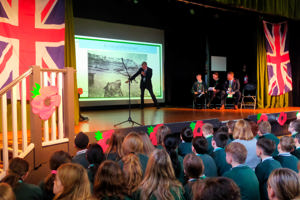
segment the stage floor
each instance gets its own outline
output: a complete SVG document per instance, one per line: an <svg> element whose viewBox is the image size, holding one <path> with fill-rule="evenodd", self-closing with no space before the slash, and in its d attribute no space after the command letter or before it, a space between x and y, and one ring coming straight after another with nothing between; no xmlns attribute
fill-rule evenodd
<svg viewBox="0 0 300 200"><path fill-rule="evenodd" d="M287 108L265 109L245 109L235 110L227 109L223 111L218 110L214 109L202 109L180 108L167 108L155 109L157 108L133 109L132 112L132 119L137 122L144 125L151 125L163 123L169 123L189 121L208 119L217 118L221 121L241 119L248 117L250 115L261 113L272 113L294 111L300 110L300 107L289 107ZM81 112L83 113L81 114L89 118L89 122L80 122L75 128L76 133L81 132L95 132L99 130L107 130L115 128L113 125L128 119L128 109L114 109L112 110L99 110ZM117 128L124 128L131 127L131 123L127 123L123 124Z"/></svg>

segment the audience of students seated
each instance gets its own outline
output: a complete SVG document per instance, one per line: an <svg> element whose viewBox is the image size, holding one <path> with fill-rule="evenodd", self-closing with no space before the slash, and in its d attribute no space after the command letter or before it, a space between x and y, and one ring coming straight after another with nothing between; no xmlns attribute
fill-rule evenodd
<svg viewBox="0 0 300 200"><path fill-rule="evenodd" d="M108 148L106 150L105 155L107 160L111 160L116 161L116 162L120 160L122 156L122 145L125 135L125 134L119 132L114 132L108 142Z"/></svg>
<svg viewBox="0 0 300 200"><path fill-rule="evenodd" d="M237 142L242 144L246 147L247 151L247 155L245 163L248 166L252 169L254 170L256 166L260 163L260 159L256 154L256 144L257 140L253 135L250 125L247 121L243 120L239 120L235 125L233 134L233 138L236 139L232 142Z"/></svg>
<svg viewBox="0 0 300 200"><path fill-rule="evenodd" d="M0 200L14 200L16 199L13 191L10 185L6 183L0 183Z"/></svg>
<svg viewBox="0 0 300 200"><path fill-rule="evenodd" d="M156 148L161 149L163 149L163 146L162 146L164 138L166 135L171 134L171 131L169 127L164 125L159 127L158 127L156 135L157 141L157 143Z"/></svg>
<svg viewBox="0 0 300 200"><path fill-rule="evenodd" d="M295 144L295 148L293 152L291 153L299 159L300 159L300 134L296 134L295 138L294 139ZM299 172L299 169L298 170Z"/></svg>
<svg viewBox="0 0 300 200"><path fill-rule="evenodd" d="M226 155L226 159L227 163L231 165L232 169L224 173L223 176L231 179L239 186L241 195L241 199L244 200L260 199L259 184L258 180L253 170L248 166L245 163L247 156L247 151L246 147L242 144L238 142L233 142L228 145L227 145L225 149Z"/></svg>
<svg viewBox="0 0 300 200"><path fill-rule="evenodd" d="M53 153L49 161L49 164L51 172L50 173L39 185L43 193L43 200L52 200L54 197L53 188L54 182L57 172L57 170L62 164L69 163L71 162L72 158L69 154L69 153L62 151L57 151Z"/></svg>
<svg viewBox="0 0 300 200"><path fill-rule="evenodd" d="M295 120L291 122L290 123L288 129L288 130L291 134L293 138L299 133L300 133L300 120Z"/></svg>
<svg viewBox="0 0 300 200"><path fill-rule="evenodd" d="M206 139L204 138L206 137L200 137L198 136L194 138L192 142L193 143L192 150L198 157L200 157L204 165L204 175L208 177L214 177L218 176L217 169L217 167L214 160L211 156L207 154L208 144Z"/></svg>
<svg viewBox="0 0 300 200"><path fill-rule="evenodd" d="M183 129L180 134L181 142L179 145L178 152L179 155L183 157L188 154L191 153L192 153L192 146L193 132L190 127L187 127Z"/></svg>
<svg viewBox="0 0 300 200"><path fill-rule="evenodd" d="M206 138L208 145L207 153L210 154L212 153L214 149L212 145L212 140L214 132L213 125L209 123L205 123L202 127L203 136Z"/></svg>
<svg viewBox="0 0 300 200"><path fill-rule="evenodd" d="M276 144L275 149L273 153L272 156L274 156L278 155L278 151L277 147L279 143L279 139L273 134L271 132L271 124L267 121L261 121L263 122L259 123L258 128L258 132L257 139L261 137L268 138L266 139L271 139L273 142L274 140L275 146Z"/></svg>
<svg viewBox="0 0 300 200"><path fill-rule="evenodd" d="M188 180L184 187L184 192L185 200L189 200L193 199L192 189L193 185L197 182L205 179L206 177L204 174L204 166L202 161L200 157L199 157L194 154L190 154L186 155L183 162L184 166L184 172Z"/></svg>
<svg viewBox="0 0 300 200"><path fill-rule="evenodd" d="M77 151L76 155L72 158L72 162L75 163L82 165L83 167L87 169L89 165L88 161L86 157L87 148L89 143L89 139L87 135L81 132L80 133L79 132L75 138L75 146L77 150Z"/></svg>

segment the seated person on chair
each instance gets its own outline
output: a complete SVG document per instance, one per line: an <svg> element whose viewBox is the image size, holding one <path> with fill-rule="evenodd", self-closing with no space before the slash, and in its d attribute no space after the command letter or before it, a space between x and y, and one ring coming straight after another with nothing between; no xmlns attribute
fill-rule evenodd
<svg viewBox="0 0 300 200"><path fill-rule="evenodd" d="M241 95L240 89L240 85L239 80L234 78L234 73L232 72L228 72L227 75L227 80L224 85L224 90L222 91L221 100L221 110L225 108L225 106L224 106L226 98L232 97L234 100L234 109L238 109L238 105Z"/></svg>
<svg viewBox="0 0 300 200"><path fill-rule="evenodd" d="M204 81L202 81L202 76L201 74L197 74L196 79L198 80L193 84L192 91L192 92L194 96L194 104L196 104L198 98L199 99L201 100L201 108L203 104L204 106L205 95L206 89L206 85Z"/></svg>
<svg viewBox="0 0 300 200"><path fill-rule="evenodd" d="M218 72L214 72L213 75L213 80L214 82L212 88L211 86L212 91L211 89L212 94L211 92L211 97L207 105L208 108L210 108L213 101L217 98L221 98L222 85L220 80L219 78L219 74Z"/></svg>

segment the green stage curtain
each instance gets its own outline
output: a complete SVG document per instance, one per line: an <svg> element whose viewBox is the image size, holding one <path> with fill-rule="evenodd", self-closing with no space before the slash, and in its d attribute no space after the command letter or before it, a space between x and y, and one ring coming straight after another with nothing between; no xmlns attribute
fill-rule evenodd
<svg viewBox="0 0 300 200"><path fill-rule="evenodd" d="M287 107L288 105L289 100L288 93L283 94L285 95L275 96L270 96L268 93L268 76L266 58L266 52L265 41L262 22L260 21L258 26L257 37L257 98L258 108L276 108Z"/></svg>
<svg viewBox="0 0 300 200"><path fill-rule="evenodd" d="M263 13L282 16L288 18L300 20L300 1L298 0L211 0L220 3L231 5L235 7L239 7L252 10Z"/></svg>
<svg viewBox="0 0 300 200"><path fill-rule="evenodd" d="M73 11L72 0L65 0L66 4L65 13L65 66L68 67L72 67L76 70L76 61L75 48L74 27ZM74 103L74 114L75 124L77 125L79 121L79 104L77 86L77 80L76 75L75 73L74 82L74 94L75 92L74 98L75 96Z"/></svg>

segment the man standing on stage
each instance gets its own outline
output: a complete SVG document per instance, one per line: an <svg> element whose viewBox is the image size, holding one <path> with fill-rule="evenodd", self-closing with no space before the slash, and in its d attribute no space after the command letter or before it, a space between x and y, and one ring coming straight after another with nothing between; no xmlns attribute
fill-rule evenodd
<svg viewBox="0 0 300 200"><path fill-rule="evenodd" d="M240 88L240 84L239 80L234 78L234 73L232 72L228 72L227 75L227 80L224 85L224 91L222 91L221 100L221 106L220 110L224 110L225 108L224 103L225 105L225 99L228 98L234 98L234 109L236 110L238 109L238 105L241 95Z"/></svg>
<svg viewBox="0 0 300 200"><path fill-rule="evenodd" d="M211 103L215 100L216 97L221 98L221 93L222 89L221 82L219 78L219 74L218 72L214 72L213 74L213 78L214 82L211 92L212 92L211 97L207 105L208 109L209 108L211 107Z"/></svg>
<svg viewBox="0 0 300 200"><path fill-rule="evenodd" d="M147 66L147 62L143 62L141 68L127 81L125 82L127 83L130 81L134 80L138 75L141 75L140 90L141 88L141 109L145 108L144 107L144 92L146 88L148 90L157 109L159 109L159 105L155 96L153 92L151 79L152 77L152 70L151 68Z"/></svg>

